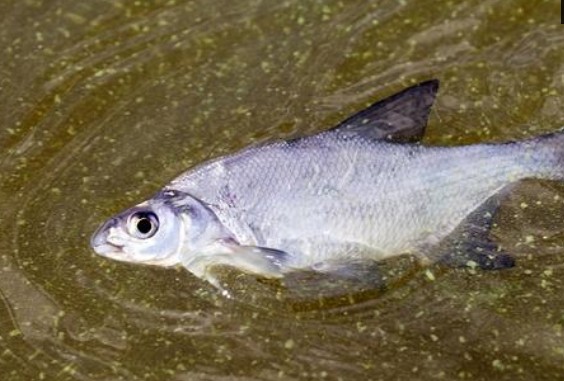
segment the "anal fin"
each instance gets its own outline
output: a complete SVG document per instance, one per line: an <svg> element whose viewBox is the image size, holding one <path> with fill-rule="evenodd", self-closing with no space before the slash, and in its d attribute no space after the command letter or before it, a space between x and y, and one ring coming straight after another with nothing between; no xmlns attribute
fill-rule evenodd
<svg viewBox="0 0 564 381"><path fill-rule="evenodd" d="M492 240L489 234L493 224L493 220L495 213L499 207L501 195L498 194L491 197L466 218L438 247L438 253L439 261L450 266L461 267L465 266L478 267L485 270L495 270L513 267L515 264L515 260L512 255L503 250L499 245Z"/></svg>

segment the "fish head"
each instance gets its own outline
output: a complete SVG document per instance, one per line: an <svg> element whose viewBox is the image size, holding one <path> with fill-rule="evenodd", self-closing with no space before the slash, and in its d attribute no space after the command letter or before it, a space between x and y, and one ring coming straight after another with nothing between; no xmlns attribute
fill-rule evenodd
<svg viewBox="0 0 564 381"><path fill-rule="evenodd" d="M186 193L173 190L166 190L157 193L154 197L135 206L111 218L101 225L91 237L91 245L95 252L102 256L121 261L170 267L183 262L183 257L193 255L218 238L221 231L219 224L212 211L202 202Z"/></svg>

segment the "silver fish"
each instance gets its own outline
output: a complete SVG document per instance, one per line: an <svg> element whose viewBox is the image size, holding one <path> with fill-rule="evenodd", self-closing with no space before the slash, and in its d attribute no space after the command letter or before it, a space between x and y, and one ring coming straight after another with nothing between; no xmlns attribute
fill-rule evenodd
<svg viewBox="0 0 564 381"><path fill-rule="evenodd" d="M435 260L438 252L449 262L457 264L474 263L484 268L501 268L514 265L512 258L487 237L491 219L500 198L514 182L528 178L564 180L564 131L522 141L499 144L481 144L452 147L427 146L420 143L439 84L436 79L409 88L369 107L333 128L311 136L253 146L236 153L206 162L180 175L153 197L109 219L92 235L91 246L99 254L116 260L164 266L182 265L195 275L222 289L212 270L215 265L227 265L262 277L277 278L298 268L329 272L360 260L378 260L410 252L425 261Z"/></svg>

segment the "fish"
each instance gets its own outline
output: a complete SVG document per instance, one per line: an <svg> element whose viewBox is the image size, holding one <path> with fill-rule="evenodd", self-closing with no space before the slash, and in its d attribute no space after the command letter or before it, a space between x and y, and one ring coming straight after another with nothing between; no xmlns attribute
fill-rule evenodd
<svg viewBox="0 0 564 381"><path fill-rule="evenodd" d="M342 271L364 261L376 261L411 253L424 264L440 261L456 266L478 266L485 269L500 269L514 266L515 259L488 236L493 217L503 198L519 180L534 178L560 181L564 179L564 129L520 141L453 146L430 146L422 142L429 116L439 88L439 81L434 79L417 84L375 103L333 127L312 135L275 140L245 148L235 153L215 158L193 167L172 180L152 197L108 219L93 234L90 243L96 254L115 260L167 267L180 266L229 295L215 273L216 266L226 266L263 278L282 278L291 272L301 270L328 273Z"/></svg>

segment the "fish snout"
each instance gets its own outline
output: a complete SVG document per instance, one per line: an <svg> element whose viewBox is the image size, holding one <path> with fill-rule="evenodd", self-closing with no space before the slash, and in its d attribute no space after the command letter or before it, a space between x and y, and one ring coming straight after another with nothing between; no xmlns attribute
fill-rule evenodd
<svg viewBox="0 0 564 381"><path fill-rule="evenodd" d="M121 248L109 242L108 237L111 229L117 227L119 220L115 218L111 218L101 225L92 235L90 240L90 244L96 253L103 255L111 251L114 252Z"/></svg>

